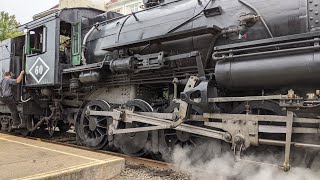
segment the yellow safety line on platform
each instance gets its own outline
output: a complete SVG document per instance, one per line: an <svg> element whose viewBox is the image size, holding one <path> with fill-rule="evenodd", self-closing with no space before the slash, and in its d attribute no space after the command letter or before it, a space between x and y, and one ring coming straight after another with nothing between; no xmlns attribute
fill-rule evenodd
<svg viewBox="0 0 320 180"><path fill-rule="evenodd" d="M0 138L12 138L14 136L7 135L5 136L0 136Z"/></svg>
<svg viewBox="0 0 320 180"><path fill-rule="evenodd" d="M91 158L79 155L69 153L61 151L48 148L39 146L33 145L26 143L21 142L7 139L0 137L0 140L2 140L15 143L24 145L32 147L46 150L54 152L63 154L76 157L85 159L94 161L98 162L102 162L103 163L107 161ZM119 159L118 157L117 159Z"/></svg>
<svg viewBox="0 0 320 180"><path fill-rule="evenodd" d="M58 175L62 175L62 174L71 172L72 171L78 170L89 167L99 165L106 163L109 163L120 160L118 159L110 159L112 160L104 161L105 162L99 161L87 163L80 165L75 166L62 169L57 170L44 173L36 174L34 175L21 178L15 179L13 180L26 180L37 179L50 178L50 176Z"/></svg>

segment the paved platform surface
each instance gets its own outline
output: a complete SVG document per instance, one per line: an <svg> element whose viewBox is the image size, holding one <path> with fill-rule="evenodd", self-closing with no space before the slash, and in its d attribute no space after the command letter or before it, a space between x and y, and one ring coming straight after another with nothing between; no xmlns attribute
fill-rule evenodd
<svg viewBox="0 0 320 180"><path fill-rule="evenodd" d="M48 179L52 180L59 179L66 180L77 179L75 180L84 179L97 179L102 180L111 178L121 173L121 172L125 167L125 160L122 158L108 155L65 146L48 143L40 141L23 138L0 133L0 179Z"/></svg>

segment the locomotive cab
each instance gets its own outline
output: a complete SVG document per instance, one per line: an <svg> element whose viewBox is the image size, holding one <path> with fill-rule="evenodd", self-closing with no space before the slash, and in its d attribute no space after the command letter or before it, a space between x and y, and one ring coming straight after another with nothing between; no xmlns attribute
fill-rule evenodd
<svg viewBox="0 0 320 180"><path fill-rule="evenodd" d="M25 28L27 31L25 48L26 46L26 68L25 66L26 74L26 86L53 86L60 85L61 80L59 75L61 71L74 65L80 65L81 38L81 31L86 31L85 29L81 29L81 23L82 18L92 18L102 13L102 11L91 9L82 8L80 9L64 9L60 11L44 17L41 17L27 24Z"/></svg>
<svg viewBox="0 0 320 180"><path fill-rule="evenodd" d="M14 38L5 40L0 42L0 76L2 80L2 78L4 73L7 72L12 72L14 75L14 79L18 75L22 69L23 63L23 46L25 41L24 36L19 36ZM17 86L17 88L14 88L13 91L14 97L17 102L20 100L21 92L21 86Z"/></svg>

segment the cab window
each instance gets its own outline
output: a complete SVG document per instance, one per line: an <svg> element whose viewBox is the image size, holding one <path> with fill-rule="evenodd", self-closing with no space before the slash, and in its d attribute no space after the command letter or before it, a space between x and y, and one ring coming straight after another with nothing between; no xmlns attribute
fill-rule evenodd
<svg viewBox="0 0 320 180"><path fill-rule="evenodd" d="M27 55L40 54L46 52L46 44L47 40L46 33L46 27L42 26L32 29L30 29L27 34L27 51L26 49Z"/></svg>

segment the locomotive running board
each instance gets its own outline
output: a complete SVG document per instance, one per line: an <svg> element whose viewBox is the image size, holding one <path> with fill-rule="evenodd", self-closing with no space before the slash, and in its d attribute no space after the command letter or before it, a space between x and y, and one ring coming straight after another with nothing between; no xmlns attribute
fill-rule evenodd
<svg viewBox="0 0 320 180"><path fill-rule="evenodd" d="M87 70L88 72L88 70L101 69L104 65L105 61L100 62L91 64L83 65L72 68L65 69L64 68L63 73L67 73L80 72Z"/></svg>

